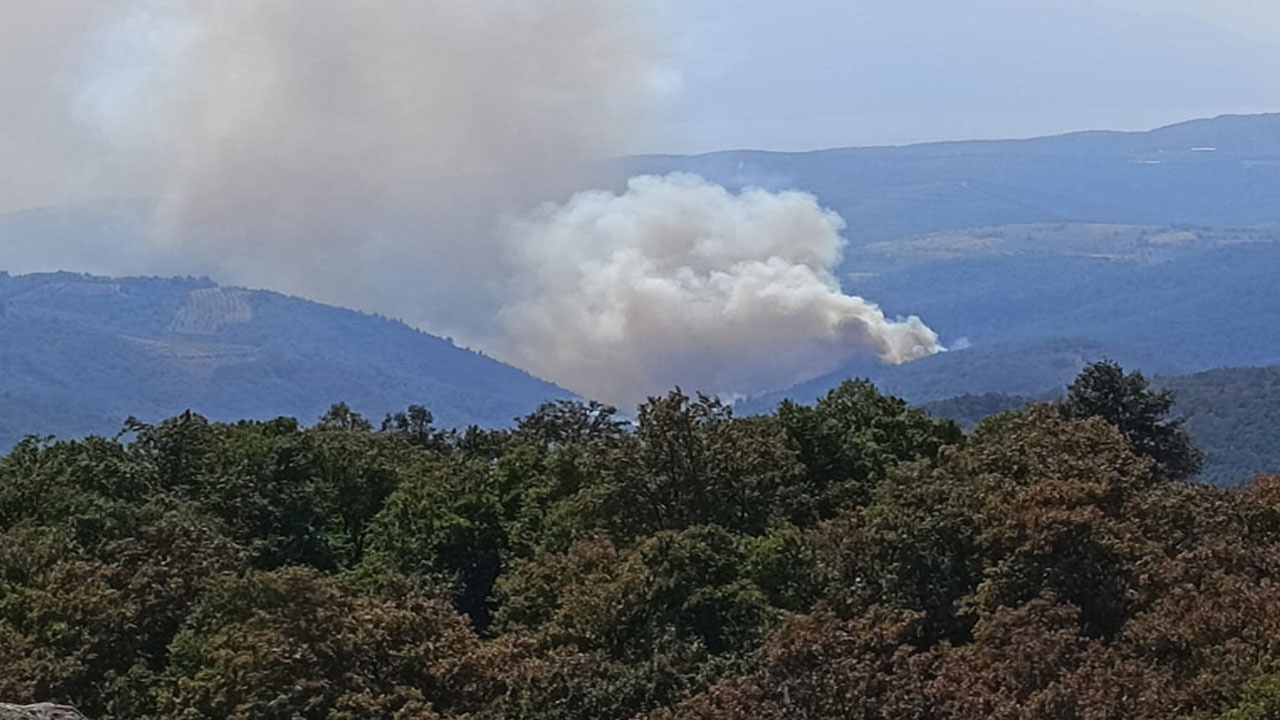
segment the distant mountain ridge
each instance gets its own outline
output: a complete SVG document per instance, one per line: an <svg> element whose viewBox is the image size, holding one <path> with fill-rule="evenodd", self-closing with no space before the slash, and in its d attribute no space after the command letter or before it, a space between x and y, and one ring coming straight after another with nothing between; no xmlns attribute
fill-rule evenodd
<svg viewBox="0 0 1280 720"><path fill-rule="evenodd" d="M0 446L29 433L77 434L114 431L129 414L153 421L190 408L216 419L256 418L289 415L310 421L339 400L375 418L415 402L431 408L441 426L502 426L549 399L571 396L568 391L487 357L395 321L268 292L218 286L205 278L109 278L63 273L11 276L0 272Z"/></svg>
<svg viewBox="0 0 1280 720"><path fill-rule="evenodd" d="M1280 315L1280 294L1273 290L1280 263L1280 113L1198 119L1140 132L1088 131L1029 139L941 142L889 147L854 147L802 152L726 151L693 156L657 155L634 157L621 163L629 173L694 172L738 190L749 186L807 191L846 220L849 245L837 270L845 290L878 303L890 316L918 315L956 351L899 367L857 361L791 389L747 401L744 411L760 410L785 397L807 400L846 377L863 376L915 402L926 402L965 393L1038 394L1062 385L1088 361L1110 356L1151 373L1190 373L1217 367L1280 363L1280 337L1258 325Z"/></svg>
<svg viewBox="0 0 1280 720"><path fill-rule="evenodd" d="M804 152L727 151L694 156L656 155L630 158L622 162L629 173L695 172L731 187L799 188L815 194L823 204L841 214L849 224L848 237L853 245L956 229L1024 223L1093 222L1150 225L1190 224L1222 228L1265 225L1280 222L1280 136L1280 114L1234 115L1188 121L1144 132L1089 131L1021 140L939 142L904 146L842 148Z"/></svg>
<svg viewBox="0 0 1280 720"><path fill-rule="evenodd" d="M767 407L782 397L809 399L849 376L863 376L915 402L991 392L1036 395L1062 385L1087 362L1108 356L1151 373L1190 373L1220 367L1280 364L1280 336L1266 331L1267 318L1280 317L1280 293L1273 291L1280 269L1280 113L1194 120L1143 132L1090 131L1021 140L940 142L896 147L842 148L799 153L732 151L693 156L644 156L625 161L628 172L696 172L735 189L751 186L807 191L846 220L849 245L837 270L845 290L879 304L891 316L919 315L955 351L898 367L856 361L787 391L767 394L743 405L749 411Z"/></svg>
<svg viewBox="0 0 1280 720"><path fill-rule="evenodd" d="M766 410L784 396L807 402L848 377L869 377L885 390L914 402L929 402L964 394L1038 395L1064 386L1086 363L1107 357L1150 374L1187 374L1219 367L1264 366L1280 363L1280 336L1270 331L1270 322L1280 316L1280 294L1275 291L1273 278L1280 277L1280 232L1264 229L1242 231L1135 226L1051 224L983 228L868 245L849 252L863 272L846 279L846 289L881 303L891 311L918 313L952 350L897 367L870 361L848 363L827 374L781 392L769 393L743 403L746 411Z"/></svg>

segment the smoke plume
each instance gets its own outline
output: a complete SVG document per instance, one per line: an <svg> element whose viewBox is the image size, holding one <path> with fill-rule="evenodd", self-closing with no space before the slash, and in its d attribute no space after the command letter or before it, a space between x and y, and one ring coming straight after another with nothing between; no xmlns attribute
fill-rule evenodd
<svg viewBox="0 0 1280 720"><path fill-rule="evenodd" d="M153 229L158 243L228 279L394 314L438 330L472 336L485 311L481 289L499 275L493 219L528 200L516 183L545 187L553 169L620 152L655 98L658 67L644 31L646 18L626 0L466 0L217 0L139 2L99 34L100 55L117 58L91 83L92 117L126 169L114 175L137 177L156 200Z"/></svg>
<svg viewBox="0 0 1280 720"><path fill-rule="evenodd" d="M841 254L843 219L820 208L814 196L796 192L772 193L750 189L737 196L694 175L633 178L626 193L585 192L559 207L551 206L513 228L513 237L526 268L517 296L503 311L502 322L517 357L532 370L595 397L629 405L655 389L680 384L708 392L730 394L780 388L827 372L854 356L873 355L888 363L903 363L939 351L937 335L915 317L893 322L874 304L842 292L832 272Z"/></svg>
<svg viewBox="0 0 1280 720"><path fill-rule="evenodd" d="M831 272L840 254L842 221L804 194L749 191L737 196L695 177L636 178L624 194L573 191L625 179L583 172L589 161L625 153L680 79L664 66L647 4L632 0L121 0L50 0L10 4L0 11L0 76L9 93L0 97L0 117L12 131L0 143L7 178L0 185L0 209L94 201L109 197L142 198L148 210L148 264L114 271L208 274L225 283L263 287L403 318L427 330L453 336L588 395L625 403L673 385L719 393L752 393L814 376L857 354L899 363L938 350L935 335L916 318L891 322L872 303L843 294ZM114 257L137 258L134 247Z"/></svg>

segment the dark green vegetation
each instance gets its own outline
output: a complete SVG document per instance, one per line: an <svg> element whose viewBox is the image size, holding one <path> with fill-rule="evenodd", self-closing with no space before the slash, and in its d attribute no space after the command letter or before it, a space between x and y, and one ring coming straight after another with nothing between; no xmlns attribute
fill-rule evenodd
<svg viewBox="0 0 1280 720"><path fill-rule="evenodd" d="M1280 703L1280 478L1258 479L1241 491L1185 483L1196 458L1177 426L1166 422L1167 398L1108 365L1083 374L1065 403L994 416L967 434L861 382L846 382L811 407L785 403L770 415L738 418L714 400L675 393L648 401L630 426L599 405L549 403L508 430L439 431L420 406L373 424L345 406L334 406L310 429L288 419L220 424L186 413L156 425L131 423L128 440L26 441L0 462L0 698L72 702L97 719L469 718L707 720L723 719L1266 718Z"/></svg>
<svg viewBox="0 0 1280 720"><path fill-rule="evenodd" d="M1170 414L1185 420L1184 427L1196 445L1205 455L1205 463L1198 480L1216 485L1231 486L1245 483L1258 474L1280 472L1280 366L1224 369L1182 376L1154 377L1152 382L1157 388L1170 391L1175 401ZM1020 409L1032 402L1052 399L1053 394L1034 398L996 394L960 396L923 405L924 409L935 417L948 418L967 428L992 415L1008 410Z"/></svg>
<svg viewBox="0 0 1280 720"><path fill-rule="evenodd" d="M1280 394L1280 367L1217 370L1188 376L1156 379L1157 384L1172 391L1176 399L1174 412L1186 419L1186 430L1207 455L1203 480L1217 484L1233 484L1243 482L1257 473L1280 471Z"/></svg>
<svg viewBox="0 0 1280 720"><path fill-rule="evenodd" d="M401 405L405 397L430 404L442 424L501 426L550 399L569 396L567 392L484 356L455 347L449 341L418 332L401 323L266 292L221 288L204 279L107 279L65 273L21 276L0 275L0 445L7 449L28 432L68 436L114 432L131 413L153 421L193 407L215 419L268 418L283 414L315 418L327 404L315 398L340 398L366 413L382 413Z"/></svg>

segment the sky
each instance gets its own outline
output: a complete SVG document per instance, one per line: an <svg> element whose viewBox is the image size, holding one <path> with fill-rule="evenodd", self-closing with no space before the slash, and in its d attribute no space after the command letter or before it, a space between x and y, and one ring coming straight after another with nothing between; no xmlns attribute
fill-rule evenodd
<svg viewBox="0 0 1280 720"><path fill-rule="evenodd" d="M686 153L735 148L800 150L834 146L896 144L945 139L1022 137L1084 129L1146 129L1195 117L1280 110L1280 3L1240 0L810 0L804 2L687 0L666 6L668 34L664 38L675 90L668 96L662 121L641 143L649 149Z"/></svg>
<svg viewBox="0 0 1280 720"><path fill-rule="evenodd" d="M1206 22L1220 25L1253 41L1266 44L1280 43L1280 4L1259 0L1101 0L1100 5L1142 13L1156 15L1174 13L1183 14Z"/></svg>

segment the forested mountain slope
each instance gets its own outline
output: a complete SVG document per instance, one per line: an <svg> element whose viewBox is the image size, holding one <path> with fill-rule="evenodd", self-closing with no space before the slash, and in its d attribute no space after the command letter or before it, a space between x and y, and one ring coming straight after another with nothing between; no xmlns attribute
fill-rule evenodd
<svg viewBox="0 0 1280 720"><path fill-rule="evenodd" d="M1207 456L1200 479L1211 484L1233 486L1245 483L1258 474L1280 472L1280 366L1267 367L1219 369L1190 375L1155 377L1152 384L1175 393L1174 415L1185 419L1185 428L1195 443ZM924 408L932 415L955 420L964 427L971 427L987 416L1052 399L1058 392L1034 397L994 394L964 395L925 404Z"/></svg>
<svg viewBox="0 0 1280 720"><path fill-rule="evenodd" d="M1280 367L1220 369L1186 376L1155 379L1155 384L1173 391L1176 398L1176 412L1186 419L1186 428L1207 456L1204 480L1219 484L1239 484L1260 473L1280 473Z"/></svg>
<svg viewBox="0 0 1280 720"><path fill-rule="evenodd" d="M847 377L869 377L886 389L918 403L969 393L1040 394L1062 386L1087 363L1107 356L1151 374L1187 374L1219 367L1262 366L1280 363L1280 336L1259 329L1265 318L1280 317L1280 294L1272 290L1274 277L1280 276L1280 236L1270 230L1221 230L1084 224L1062 224L973 229L885 243L849 251L865 271L845 279L846 289L877 301L889 311L917 314L939 333L949 352L898 367L865 362L843 366L826 376L759 399L752 409L768 408L781 397L810 400Z"/></svg>
<svg viewBox="0 0 1280 720"><path fill-rule="evenodd" d="M403 408L405 402L428 405L443 425L505 425L548 399L568 396L567 392L514 368L390 320L267 292L219 287L206 279L108 278L56 273L21 276L0 275L0 445L7 447L27 432L72 436L86 432L114 433L129 414L152 420L192 408L215 419L262 418L289 415L312 419L337 400L374 415Z"/></svg>

